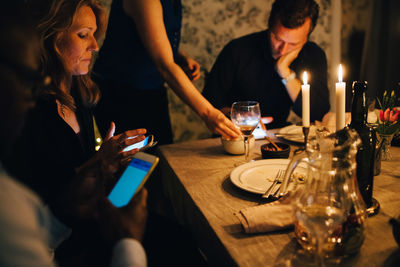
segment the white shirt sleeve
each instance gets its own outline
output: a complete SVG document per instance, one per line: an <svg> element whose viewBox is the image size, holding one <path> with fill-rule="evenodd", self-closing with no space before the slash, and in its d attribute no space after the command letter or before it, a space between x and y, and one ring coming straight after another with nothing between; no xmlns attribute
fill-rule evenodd
<svg viewBox="0 0 400 267"><path fill-rule="evenodd" d="M43 227L43 221L47 220L47 215L46 210L37 195L26 187L8 176L2 171L0 163L0 266L5 267L11 266L14 267L53 267L55 266L48 247L48 234L47 229Z"/></svg>
<svg viewBox="0 0 400 267"><path fill-rule="evenodd" d="M130 238L125 238L118 241L114 247L113 250L111 262L111 267L146 267L147 263L146 254L143 247L142 247L141 243L134 239Z"/></svg>

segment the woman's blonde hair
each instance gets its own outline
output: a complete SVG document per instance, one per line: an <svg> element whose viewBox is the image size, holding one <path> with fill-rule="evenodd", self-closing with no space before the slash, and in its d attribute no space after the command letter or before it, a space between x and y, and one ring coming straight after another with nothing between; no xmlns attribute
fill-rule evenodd
<svg viewBox="0 0 400 267"><path fill-rule="evenodd" d="M57 51L57 41L61 34L70 28L77 12L81 7L86 6L90 7L94 12L96 19L97 29L94 35L97 41L101 39L105 34L107 22L106 14L102 6L95 0L31 0L29 4L36 22L36 26L40 36L41 46L41 67L43 74L51 76L51 84L43 93L47 95L53 95L63 104L71 109L75 109L75 105L74 100L70 93L67 93L61 90L61 83L65 81L69 89L73 85L79 93L84 106L89 107L96 105L100 98L100 90L90 77L90 73L85 75L73 76L68 72L63 60Z"/></svg>

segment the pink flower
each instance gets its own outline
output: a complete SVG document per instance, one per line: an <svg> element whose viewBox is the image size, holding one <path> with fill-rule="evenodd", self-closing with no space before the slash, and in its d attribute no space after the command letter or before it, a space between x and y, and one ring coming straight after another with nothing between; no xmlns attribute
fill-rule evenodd
<svg viewBox="0 0 400 267"><path fill-rule="evenodd" d="M384 118L383 117L383 110L379 110L379 119L382 123L383 121Z"/></svg>
<svg viewBox="0 0 400 267"><path fill-rule="evenodd" d="M384 113L383 117L383 121L388 121L389 120L390 110L391 109L387 108Z"/></svg>
<svg viewBox="0 0 400 267"><path fill-rule="evenodd" d="M399 111L397 110L391 110L390 113L389 120L390 122L394 122L397 121L399 115Z"/></svg>

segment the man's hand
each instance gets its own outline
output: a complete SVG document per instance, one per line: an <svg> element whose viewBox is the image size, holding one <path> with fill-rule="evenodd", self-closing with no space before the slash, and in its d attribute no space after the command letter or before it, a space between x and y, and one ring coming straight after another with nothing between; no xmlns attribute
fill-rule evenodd
<svg viewBox="0 0 400 267"><path fill-rule="evenodd" d="M142 242L147 220L147 191L144 187L140 192L137 193L127 206L120 208L115 207L105 198L99 208L100 212L99 219L99 224L105 239L110 245L114 245L118 241L123 238L132 238Z"/></svg>
<svg viewBox="0 0 400 267"><path fill-rule="evenodd" d="M297 57L302 48L301 46L300 48L299 48L288 53L280 57L277 61L275 66L276 70L280 76L280 77L285 78L289 76L291 72L291 70L289 67L290 65Z"/></svg>

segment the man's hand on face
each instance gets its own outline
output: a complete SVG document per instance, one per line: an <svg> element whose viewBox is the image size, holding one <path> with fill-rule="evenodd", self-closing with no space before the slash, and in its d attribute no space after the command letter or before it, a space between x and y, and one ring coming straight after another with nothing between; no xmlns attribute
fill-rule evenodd
<svg viewBox="0 0 400 267"><path fill-rule="evenodd" d="M281 77L284 78L288 77L292 71L291 70L289 67L292 62L296 59L303 46L300 47L286 54L281 56L277 61L275 66L276 70Z"/></svg>

